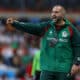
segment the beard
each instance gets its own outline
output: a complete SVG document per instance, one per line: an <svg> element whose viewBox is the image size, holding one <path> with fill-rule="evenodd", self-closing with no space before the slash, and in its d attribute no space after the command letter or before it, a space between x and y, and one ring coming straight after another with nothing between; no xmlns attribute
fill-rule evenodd
<svg viewBox="0 0 80 80"><path fill-rule="evenodd" d="M51 19L55 22L53 23L58 23L64 18L62 17L55 17Z"/></svg>

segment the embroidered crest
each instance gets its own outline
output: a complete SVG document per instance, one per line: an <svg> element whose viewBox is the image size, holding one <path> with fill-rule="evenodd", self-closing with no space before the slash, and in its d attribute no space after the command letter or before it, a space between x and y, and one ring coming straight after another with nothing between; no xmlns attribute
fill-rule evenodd
<svg viewBox="0 0 80 80"><path fill-rule="evenodd" d="M67 37L68 33L65 31L63 32L62 33L62 37Z"/></svg>
<svg viewBox="0 0 80 80"><path fill-rule="evenodd" d="M48 33L52 34L54 32L51 31Z"/></svg>

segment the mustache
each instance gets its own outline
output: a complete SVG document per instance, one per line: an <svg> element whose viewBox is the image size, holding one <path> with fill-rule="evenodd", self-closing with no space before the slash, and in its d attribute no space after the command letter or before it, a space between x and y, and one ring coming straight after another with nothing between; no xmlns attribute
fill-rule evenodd
<svg viewBox="0 0 80 80"><path fill-rule="evenodd" d="M51 16L52 19L58 18L55 16Z"/></svg>
<svg viewBox="0 0 80 80"><path fill-rule="evenodd" d="M64 18L62 17L61 17L51 16L51 19L55 19L60 20Z"/></svg>

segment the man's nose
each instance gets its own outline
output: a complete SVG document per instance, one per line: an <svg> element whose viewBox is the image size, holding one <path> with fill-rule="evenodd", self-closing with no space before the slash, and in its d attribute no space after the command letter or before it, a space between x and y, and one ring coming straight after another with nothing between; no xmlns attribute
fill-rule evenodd
<svg viewBox="0 0 80 80"><path fill-rule="evenodd" d="M52 13L52 16L55 16L55 13Z"/></svg>

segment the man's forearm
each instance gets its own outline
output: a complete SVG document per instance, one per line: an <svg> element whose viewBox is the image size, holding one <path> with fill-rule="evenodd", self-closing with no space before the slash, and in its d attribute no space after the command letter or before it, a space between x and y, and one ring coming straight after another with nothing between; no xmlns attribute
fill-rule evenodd
<svg viewBox="0 0 80 80"><path fill-rule="evenodd" d="M79 45L77 46L73 46L75 47L73 51L74 51L74 60L73 64L80 65L80 46Z"/></svg>
<svg viewBox="0 0 80 80"><path fill-rule="evenodd" d="M44 31L45 24L43 23L39 24L41 23L36 24L30 23L26 23L22 22L14 21L12 25L12 26L21 31L22 31L32 34L37 35L41 35Z"/></svg>

